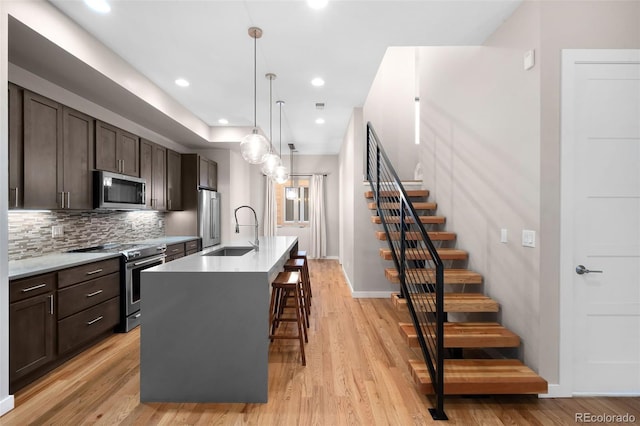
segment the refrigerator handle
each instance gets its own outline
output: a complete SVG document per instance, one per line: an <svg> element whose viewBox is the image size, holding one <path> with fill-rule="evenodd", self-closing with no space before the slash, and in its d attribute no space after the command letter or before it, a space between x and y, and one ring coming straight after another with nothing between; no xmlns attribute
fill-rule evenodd
<svg viewBox="0 0 640 426"><path fill-rule="evenodd" d="M213 239L217 238L216 237L216 222L214 218L216 212L215 207L215 198L210 199L211 206L210 204L211 211L209 215L209 231L210 235L209 236Z"/></svg>

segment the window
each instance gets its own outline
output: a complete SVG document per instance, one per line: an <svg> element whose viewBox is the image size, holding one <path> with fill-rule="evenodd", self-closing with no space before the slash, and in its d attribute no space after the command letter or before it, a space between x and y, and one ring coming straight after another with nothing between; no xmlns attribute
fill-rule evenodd
<svg viewBox="0 0 640 426"><path fill-rule="evenodd" d="M309 222L309 179L297 179L294 181L288 181L281 185L276 184L276 200L278 212L278 225L283 226L301 224L305 224Z"/></svg>
<svg viewBox="0 0 640 426"><path fill-rule="evenodd" d="M284 188L285 216L284 223L309 222L309 209L308 205L309 201L308 196L309 188L302 186L287 186Z"/></svg>

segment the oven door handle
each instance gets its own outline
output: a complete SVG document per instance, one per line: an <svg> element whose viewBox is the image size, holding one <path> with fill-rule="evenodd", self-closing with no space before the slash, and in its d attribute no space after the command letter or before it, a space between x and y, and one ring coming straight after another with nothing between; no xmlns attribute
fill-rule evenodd
<svg viewBox="0 0 640 426"><path fill-rule="evenodd" d="M138 266L153 262L158 262L156 261L162 260L166 258L166 255L162 255L160 256L134 263L133 266Z"/></svg>

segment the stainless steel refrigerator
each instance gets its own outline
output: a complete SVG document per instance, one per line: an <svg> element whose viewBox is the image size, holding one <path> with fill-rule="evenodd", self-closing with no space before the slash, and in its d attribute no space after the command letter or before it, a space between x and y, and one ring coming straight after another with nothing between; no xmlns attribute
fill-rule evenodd
<svg viewBox="0 0 640 426"><path fill-rule="evenodd" d="M220 217L221 211L220 198L220 194L214 191L203 189L198 189L198 231L202 241L202 249L221 243L220 232Z"/></svg>

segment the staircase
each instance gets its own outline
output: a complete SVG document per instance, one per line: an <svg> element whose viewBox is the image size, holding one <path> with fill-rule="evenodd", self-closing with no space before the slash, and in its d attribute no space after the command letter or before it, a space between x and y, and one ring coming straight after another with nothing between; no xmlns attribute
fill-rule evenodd
<svg viewBox="0 0 640 426"><path fill-rule="evenodd" d="M367 176L372 189L364 194L373 213L371 223L382 225L383 229L375 232L375 238L387 244L379 249L380 258L394 262L383 273L390 282L399 284L399 291L391 296L396 308L410 311L413 323L399 323L399 329L410 347L421 350L424 359L409 361L409 368L419 391L436 396L436 407L430 410L435 419L446 419L443 402L445 395L508 394L534 394L547 393L547 382L517 359L487 359L483 348L519 348L520 337L496 322L448 322L449 313L494 313L499 311L500 305L482 292L483 277L478 273L462 268L470 256L466 251L453 247L456 237L455 233L442 229L446 223L446 217L434 215L438 205L428 201L428 190L404 190L387 158L370 124L368 124ZM481 353L481 359L466 358L462 355Z"/></svg>

